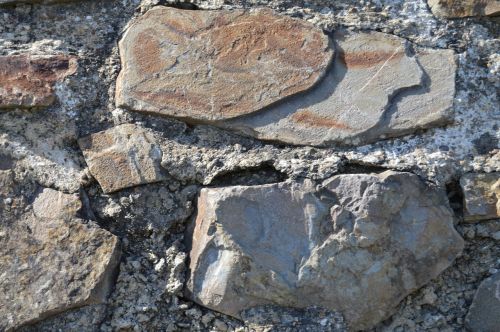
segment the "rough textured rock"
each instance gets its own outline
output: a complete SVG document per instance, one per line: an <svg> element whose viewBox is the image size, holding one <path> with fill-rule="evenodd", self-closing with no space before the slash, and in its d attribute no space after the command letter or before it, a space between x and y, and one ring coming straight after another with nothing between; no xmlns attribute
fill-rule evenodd
<svg viewBox="0 0 500 332"><path fill-rule="evenodd" d="M77 211L81 209L82 204L77 194L67 194L48 188L44 188L42 192L38 195L33 203L33 211L36 217L41 218L58 219L62 219L66 220L76 216Z"/></svg>
<svg viewBox="0 0 500 332"><path fill-rule="evenodd" d="M61 55L45 56L23 55L13 55L11 56L0 56L0 109L5 108L36 108L45 107L50 105L55 101L54 84L65 77L74 73L77 67L76 58L71 56Z"/></svg>
<svg viewBox="0 0 500 332"><path fill-rule="evenodd" d="M453 51L443 50L419 49L416 56L410 56L408 43L403 39L383 33L339 33L334 35L337 47L337 56L331 69L321 83L305 96L294 98L258 114L225 122L224 126L239 130L262 139L282 141L297 144L328 145L332 143L354 145L366 144L381 138L408 133L420 128L426 128L442 124L449 121L455 90L454 80L456 68Z"/></svg>
<svg viewBox="0 0 500 332"><path fill-rule="evenodd" d="M500 217L500 173L487 173L483 174L477 173L470 173L463 176L460 181L464 197L464 219L471 221L498 218Z"/></svg>
<svg viewBox="0 0 500 332"><path fill-rule="evenodd" d="M466 318L466 323L471 332L495 332L499 330L500 326L500 273L496 273L482 282L479 287L474 297L474 299L469 309L469 312Z"/></svg>
<svg viewBox="0 0 500 332"><path fill-rule="evenodd" d="M332 57L333 51L329 46L329 39L322 31L304 21L276 15L272 11L263 9L251 11L234 10L230 11L190 11L164 7L155 7L131 25L120 41L122 68L117 83L117 106L141 111L200 120L221 120L252 113L287 97L309 89L322 77Z"/></svg>
<svg viewBox="0 0 500 332"><path fill-rule="evenodd" d="M427 0L428 4L434 15L446 18L459 18L471 16L495 16L500 14L500 1L496 0Z"/></svg>
<svg viewBox="0 0 500 332"><path fill-rule="evenodd" d="M356 174L335 176L324 182L322 189L316 189L310 184L285 183L257 186L239 186L220 188L202 189L198 202L198 211L192 236L191 248L190 278L187 284L187 295L195 301L209 308L240 318L241 312L251 308L269 304L302 308L315 305L342 313L352 329L368 328L390 315L398 303L407 295L440 274L463 249L463 240L453 228L453 213L448 206L444 193L423 183L417 176L409 173L397 173L388 171L377 175Z"/></svg>
<svg viewBox="0 0 500 332"><path fill-rule="evenodd" d="M77 219L68 220L54 219L41 219L28 216L9 225L0 224L0 289L1 295L0 300L0 330L12 330L22 325L34 322L56 313L80 306L104 301L112 285L113 272L118 263L120 254L119 241L116 237L92 223Z"/></svg>
<svg viewBox="0 0 500 332"><path fill-rule="evenodd" d="M99 183L105 193L113 192L125 188L141 184L156 182L164 178L161 171L160 164L162 157L162 152L158 145L155 143L154 138L148 131L139 126L131 124L124 124L80 139L79 144L91 173Z"/></svg>

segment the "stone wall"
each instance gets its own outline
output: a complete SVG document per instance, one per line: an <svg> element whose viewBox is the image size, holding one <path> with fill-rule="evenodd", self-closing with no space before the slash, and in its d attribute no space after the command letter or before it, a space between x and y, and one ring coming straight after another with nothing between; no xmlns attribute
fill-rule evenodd
<svg viewBox="0 0 500 332"><path fill-rule="evenodd" d="M499 2L494 0L329 1L325 0L204 0L182 1L148 0L91 0L55 1L0 0L0 295L0 331L496 331L500 330L500 77Z"/></svg>

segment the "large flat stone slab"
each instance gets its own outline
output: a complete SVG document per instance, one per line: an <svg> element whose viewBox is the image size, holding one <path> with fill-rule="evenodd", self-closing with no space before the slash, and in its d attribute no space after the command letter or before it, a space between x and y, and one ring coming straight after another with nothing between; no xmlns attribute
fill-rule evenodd
<svg viewBox="0 0 500 332"><path fill-rule="evenodd" d="M482 281L475 295L466 318L466 324L471 332L494 332L499 331L500 327L500 273L497 273Z"/></svg>
<svg viewBox="0 0 500 332"><path fill-rule="evenodd" d="M451 120L455 86L456 63L453 51L423 48L418 47L399 37L378 32L353 32L337 31L330 42L322 32L299 20L276 15L266 10L246 11L190 11L161 7L157 7L132 24L120 42L122 67L116 90L117 106L137 111L176 117L192 123L207 123L261 139L301 145L360 145L445 124Z"/></svg>
<svg viewBox="0 0 500 332"><path fill-rule="evenodd" d="M333 51L329 46L329 39L321 30L304 21L274 14L271 10L194 11L158 6L149 11L130 26L119 43L122 67L117 83L116 103L118 107L124 107L140 111L199 120L221 120L252 113L287 97L309 89L322 77L331 60Z"/></svg>
<svg viewBox="0 0 500 332"><path fill-rule="evenodd" d="M162 152L153 135L145 129L137 125L131 124L123 124L79 139L79 144L88 166L91 173L99 183L105 193L109 193L122 189L138 185L160 181L164 179L160 165L162 157Z"/></svg>
<svg viewBox="0 0 500 332"><path fill-rule="evenodd" d="M428 0L427 2L433 14L439 17L450 18L460 18L472 16L494 16L500 14L500 1L496 0Z"/></svg>
<svg viewBox="0 0 500 332"><path fill-rule="evenodd" d="M88 304L103 302L112 287L113 273L119 261L120 251L118 238L91 222L75 219L70 220L37 218L30 215L9 225L0 223L0 294L0 331L12 331L23 325L35 322L63 311Z"/></svg>
<svg viewBox="0 0 500 332"><path fill-rule="evenodd" d="M303 96L289 99L281 104L257 114L226 121L220 125L230 129L234 129L262 139L298 144L319 145L361 145L385 138L403 135L419 129L442 125L450 120L455 90L455 76L456 66L453 51L445 50L418 49L415 56L410 55L408 42L400 38L379 32L363 33L345 33L339 32L334 35L337 51L337 56L331 69L319 85Z"/></svg>
<svg viewBox="0 0 500 332"><path fill-rule="evenodd" d="M209 308L240 318L249 309L269 305L303 308L314 305L342 313L353 330L369 328L392 314L400 300L431 280L448 267L463 248L463 241L453 227L453 215L444 192L424 183L415 175L408 173L385 172L379 175L357 174L335 176L325 181L320 189L307 182L302 184L289 182L256 186L239 186L202 189L198 202L198 211L190 239L190 273L186 293L194 301Z"/></svg>
<svg viewBox="0 0 500 332"><path fill-rule="evenodd" d="M65 77L72 74L76 71L77 65L76 58L72 56L61 55L45 56L23 55L0 56L0 109L19 108L38 108L47 107L55 101L54 84Z"/></svg>
<svg viewBox="0 0 500 332"><path fill-rule="evenodd" d="M470 173L466 174L460 179L460 183L464 197L464 219L467 221L474 221L491 219L496 218L500 218L500 173L495 172L493 173Z"/></svg>

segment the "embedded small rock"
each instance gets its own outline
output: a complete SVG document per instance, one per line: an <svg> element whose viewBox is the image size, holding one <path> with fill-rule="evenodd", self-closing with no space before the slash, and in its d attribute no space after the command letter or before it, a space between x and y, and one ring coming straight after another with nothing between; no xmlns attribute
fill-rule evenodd
<svg viewBox="0 0 500 332"><path fill-rule="evenodd" d="M77 211L81 209L82 204L77 194L67 194L48 188L44 188L42 192L38 195L33 203L33 209L35 216L39 218L60 219L66 220L76 216Z"/></svg>
<svg viewBox="0 0 500 332"><path fill-rule="evenodd" d="M460 180L460 185L461 185L464 197L464 219L468 221L473 221L497 218L500 218L500 173L470 173L464 175Z"/></svg>
<svg viewBox="0 0 500 332"><path fill-rule="evenodd" d="M492 276L482 281L475 295L466 318L466 324L471 332L495 332L499 330L500 324L500 273L497 273Z"/></svg>
<svg viewBox="0 0 500 332"><path fill-rule="evenodd" d="M252 308L268 305L302 308L314 305L342 313L353 330L369 328L392 314L400 301L446 269L463 249L463 241L453 227L453 213L449 207L444 192L422 182L416 175L388 171L377 175L357 174L335 176L325 181L320 190L308 182L302 184L289 182L256 186L240 186L202 189L198 202L198 211L190 239L190 277L185 291L192 300L211 309L240 318L244 312Z"/></svg>
<svg viewBox="0 0 500 332"><path fill-rule="evenodd" d="M55 101L54 84L69 75L75 73L77 66L75 57L64 55L45 56L23 55L14 55L10 56L0 56L0 109L23 108L41 108L49 106Z"/></svg>
<svg viewBox="0 0 500 332"><path fill-rule="evenodd" d="M152 9L130 26L119 43L121 55L122 68L117 83L117 106L129 108L134 110L197 120L222 120L253 113L282 99L311 88L324 74L332 58L333 51L329 46L329 39L321 30L304 21L276 14L268 9L220 11L192 11L159 6Z"/></svg>
<svg viewBox="0 0 500 332"><path fill-rule="evenodd" d="M113 192L121 189L138 185L160 181L164 179L161 169L160 164L162 157L162 151L155 141L153 135L145 129L137 125L129 124L124 124L113 128L93 134L79 140L79 144L91 173L99 183L105 193Z"/></svg>
<svg viewBox="0 0 500 332"><path fill-rule="evenodd" d="M500 1L496 0L428 0L428 4L434 15L446 18L460 18L472 16L495 16L500 14Z"/></svg>
<svg viewBox="0 0 500 332"><path fill-rule="evenodd" d="M114 271L119 261L120 251L118 238L106 231L99 228L96 224L77 219L69 220L25 217L8 225L0 224L0 276L0 291L2 295L0 299L0 330L12 331L23 325L32 323L63 311L89 304L103 302L111 289Z"/></svg>

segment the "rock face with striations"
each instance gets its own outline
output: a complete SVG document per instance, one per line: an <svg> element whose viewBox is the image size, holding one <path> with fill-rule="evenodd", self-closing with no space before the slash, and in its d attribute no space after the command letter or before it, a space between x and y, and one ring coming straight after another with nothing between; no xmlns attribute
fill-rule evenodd
<svg viewBox="0 0 500 332"><path fill-rule="evenodd" d="M0 110L3 108L40 108L49 106L55 101L55 94L53 89L56 82L71 74L75 73L77 67L76 58L71 56L61 55L45 56L23 55L14 55L10 56L0 56Z"/></svg>
<svg viewBox="0 0 500 332"><path fill-rule="evenodd" d="M66 310L93 303L100 303L104 301L112 286L113 273L119 261L120 251L118 238L92 223L73 218L68 220L39 218L29 215L9 225L0 224L0 286L0 330L10 331L26 324L32 323Z"/></svg>
<svg viewBox="0 0 500 332"><path fill-rule="evenodd" d="M500 1L496 0L428 0L428 4L434 15L446 18L460 18L472 16L494 16L500 14Z"/></svg>
<svg viewBox="0 0 500 332"><path fill-rule="evenodd" d="M157 6L135 22L127 31L120 42L122 69L117 82L117 105L141 111L192 119L209 121L222 120L252 113L284 98L306 90L314 85L323 75L332 58L333 51L329 46L329 41L327 36L307 22L273 14L270 10L240 11L190 11Z"/></svg>
<svg viewBox="0 0 500 332"><path fill-rule="evenodd" d="M80 139L79 144L91 173L99 183L105 193L113 192L125 188L147 183L161 181L164 177L161 171L160 163L162 158L162 152L160 148L156 143L151 133L137 125L129 124L123 124L101 132L96 133Z"/></svg>
<svg viewBox="0 0 500 332"><path fill-rule="evenodd" d="M456 65L453 51L413 47L402 38L378 32L364 33L348 33L337 30L332 40L310 24L283 16L278 16L267 10L245 11L189 11L157 6L130 26L120 42L122 67L117 84L117 106L138 111L177 117L193 123L205 122L262 139L302 145L361 145L383 138L407 134L419 129L442 125L450 120L455 90L455 77Z"/></svg>
<svg viewBox="0 0 500 332"><path fill-rule="evenodd" d="M196 302L209 308L237 317L251 308L272 305L303 308L314 305L342 313L353 330L366 329L388 317L403 298L441 273L463 249L463 240L453 228L453 213L449 207L444 193L422 182L416 175L389 171L378 175L356 174L335 176L325 181L319 190L308 183L284 183L255 186L241 186L202 189L198 202L198 212L192 232L190 275L187 285L187 295Z"/></svg>

